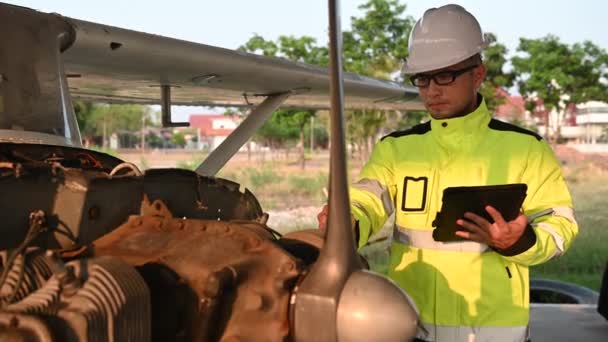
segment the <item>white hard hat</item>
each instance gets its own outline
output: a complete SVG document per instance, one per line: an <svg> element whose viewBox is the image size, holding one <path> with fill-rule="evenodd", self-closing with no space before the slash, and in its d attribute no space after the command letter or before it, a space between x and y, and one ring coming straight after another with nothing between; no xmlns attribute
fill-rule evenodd
<svg viewBox="0 0 608 342"><path fill-rule="evenodd" d="M409 55L403 69L404 74L414 74L439 69L453 65L479 53L487 46L480 25L474 16L461 6L452 4L436 8L432 8L426 11L422 17L416 23L410 34L409 41Z"/></svg>

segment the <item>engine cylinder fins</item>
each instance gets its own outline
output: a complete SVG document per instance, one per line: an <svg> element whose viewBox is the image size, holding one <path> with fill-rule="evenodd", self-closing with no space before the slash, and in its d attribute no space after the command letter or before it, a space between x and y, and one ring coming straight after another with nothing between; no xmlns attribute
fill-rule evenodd
<svg viewBox="0 0 608 342"><path fill-rule="evenodd" d="M19 301L32 292L38 289L51 277L52 273L49 262L44 256L42 251L37 248L30 248L23 254L14 257L12 264L8 266L10 269L7 274L4 283L0 285L0 298L5 305ZM2 260L2 272L6 268L10 253L9 251L0 251L0 260Z"/></svg>
<svg viewBox="0 0 608 342"><path fill-rule="evenodd" d="M40 319L52 334L54 340L70 342L91 341L151 341L151 322L150 293L144 280L133 267L114 257L105 256L100 258L75 260L62 265L54 265L55 272L41 287L30 293L21 300L6 306L0 311L0 315L21 315L30 319ZM42 338L34 341L47 341ZM28 333L22 331L14 334ZM58 261L50 260L51 264ZM28 335L16 335L23 337Z"/></svg>
<svg viewBox="0 0 608 342"><path fill-rule="evenodd" d="M73 330L78 330L90 341L98 339L102 335L108 335L108 340L121 341L150 341L150 322L151 312L148 287L143 279L135 269L117 258L108 256L93 259L86 263L74 261L67 264L76 270L77 277L82 279L88 274L80 289L67 302L67 307L59 312L59 316L68 318L76 313L80 316L78 320L65 321L69 323L86 321L86 328L83 330L84 325L72 325Z"/></svg>
<svg viewBox="0 0 608 342"><path fill-rule="evenodd" d="M19 301L11 304L2 309L6 312L38 315L42 314L47 315L53 315L57 313L55 304L59 304L61 287L59 280L56 278L52 277L40 288L30 294L26 297Z"/></svg>
<svg viewBox="0 0 608 342"><path fill-rule="evenodd" d="M52 342L56 341L49 327L42 318L28 315L9 313L0 311L0 341L19 341Z"/></svg>

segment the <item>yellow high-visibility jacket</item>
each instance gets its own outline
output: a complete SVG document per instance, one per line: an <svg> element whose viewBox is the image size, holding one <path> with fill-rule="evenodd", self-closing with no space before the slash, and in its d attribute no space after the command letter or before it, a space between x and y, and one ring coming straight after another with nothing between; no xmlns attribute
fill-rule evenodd
<svg viewBox="0 0 608 342"><path fill-rule="evenodd" d="M388 275L412 297L419 311L424 328L419 331L419 338L430 341L526 341L529 316L529 266L547 261L562 254L568 249L578 232L578 227L574 217L572 201L558 163L549 145L535 133L491 118L484 101L480 98L480 104L474 112L462 117L440 120L434 119L405 131L393 133L383 138L375 147L370 159L361 171L360 178L351 188L351 209L359 225L359 247L365 245L371 235L380 229L391 214L396 213ZM531 221L527 231L511 250L498 252L488 246L470 241L450 243L437 242L432 238L433 222L441 208L443 190L448 187L525 183L529 187L522 208Z"/></svg>

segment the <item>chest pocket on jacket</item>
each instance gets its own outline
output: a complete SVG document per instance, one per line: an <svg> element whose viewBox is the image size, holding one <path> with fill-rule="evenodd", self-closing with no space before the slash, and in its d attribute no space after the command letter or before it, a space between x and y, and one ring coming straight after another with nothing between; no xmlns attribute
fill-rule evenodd
<svg viewBox="0 0 608 342"><path fill-rule="evenodd" d="M432 199L435 171L430 165L411 165L403 166L403 172L398 176L401 184L398 183L401 191L397 198L396 208L403 214L410 216L420 214L425 214L429 212L429 206L431 205Z"/></svg>
<svg viewBox="0 0 608 342"><path fill-rule="evenodd" d="M426 226L428 213L433 212L434 195L435 171L433 167L426 165L410 165L402 167L403 172L398 176L400 191L397 198L397 210L398 224L409 227L421 227Z"/></svg>
<svg viewBox="0 0 608 342"><path fill-rule="evenodd" d="M427 208L427 200L429 188L429 178L426 176L417 177L405 176L403 182L401 210L407 212L416 212L423 213Z"/></svg>

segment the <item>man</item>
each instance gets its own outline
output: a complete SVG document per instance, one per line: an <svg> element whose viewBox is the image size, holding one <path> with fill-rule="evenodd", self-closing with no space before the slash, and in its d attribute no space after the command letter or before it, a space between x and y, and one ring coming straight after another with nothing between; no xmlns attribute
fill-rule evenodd
<svg viewBox="0 0 608 342"><path fill-rule="evenodd" d="M360 178L351 188L351 209L358 226L359 246L364 246L370 235L380 229L391 214L395 213L395 224L388 275L412 297L419 311L422 326L416 338L423 341L526 341L528 337L529 305L529 282L528 267L557 257L568 249L578 232L571 199L558 164L549 145L536 134L518 127L492 119L478 91L487 71L479 55L486 45L478 21L460 5L449 5L427 10L412 30L409 42L410 55L403 70L420 90L420 96L432 118L429 122L384 137L376 146L370 159L361 171ZM449 187L525 183L529 187L520 215L508 223L497 210L489 206L485 208L495 223L469 212L457 222L463 229L455 234L467 240L449 243L435 241L432 236L433 222L441 208L443 190ZM324 228L327 210L327 206L319 215L320 228Z"/></svg>

